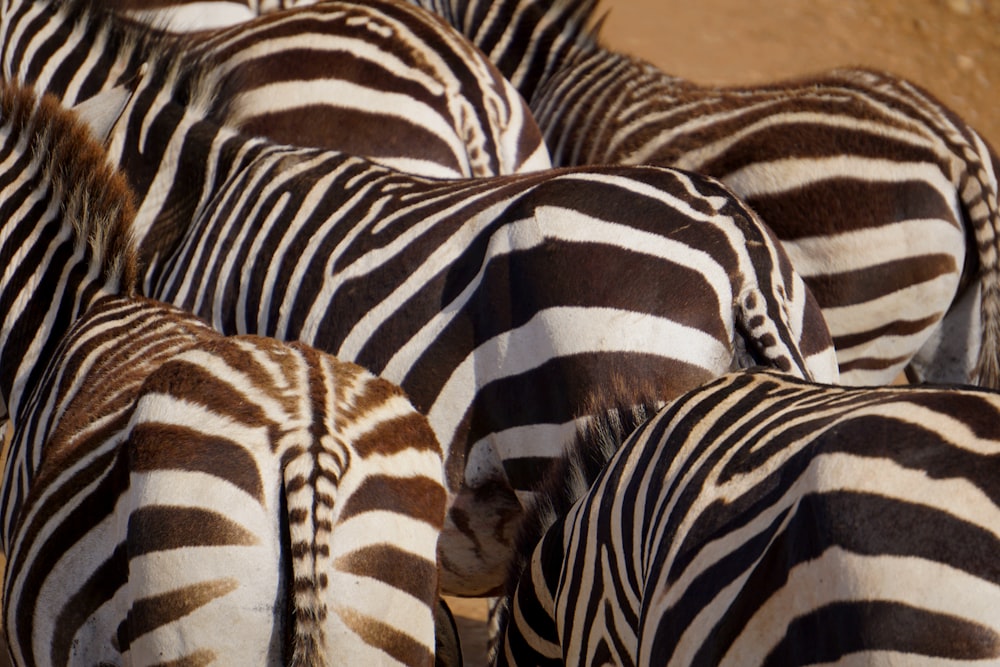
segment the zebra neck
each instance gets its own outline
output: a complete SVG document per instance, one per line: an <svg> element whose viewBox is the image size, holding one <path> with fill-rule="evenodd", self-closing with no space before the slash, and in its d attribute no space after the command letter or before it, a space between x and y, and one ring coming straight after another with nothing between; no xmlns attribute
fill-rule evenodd
<svg viewBox="0 0 1000 667"><path fill-rule="evenodd" d="M102 147L94 142L87 128L49 96L37 100L30 89L9 84L0 86L0 150L8 157L0 187L0 266L5 267L0 276L0 391L11 413L28 390L36 384L41 369L53 354L63 335L92 303L105 295L131 291L136 279L136 255L128 233L134 211L131 196L123 177L111 168Z"/></svg>

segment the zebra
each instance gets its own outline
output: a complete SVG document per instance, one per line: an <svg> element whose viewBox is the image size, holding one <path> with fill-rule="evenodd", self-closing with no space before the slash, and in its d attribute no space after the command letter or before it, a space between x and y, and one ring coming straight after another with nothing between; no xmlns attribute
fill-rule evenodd
<svg viewBox="0 0 1000 667"><path fill-rule="evenodd" d="M104 6L128 17L144 23L163 26L173 32L191 32L235 25L269 13L288 10L302 6L315 4L320 0L278 0L274 2L249 0L242 2L231 0L112 0L103 4Z"/></svg>
<svg viewBox="0 0 1000 667"><path fill-rule="evenodd" d="M441 178L486 176L547 168L551 165L539 129L521 96L465 38L435 15L398 0L330 1L311 7L266 16L225 29L178 36L126 20L83 0L32 2L5 0L0 21L4 76L57 95L70 106L130 79L160 41L194 60L211 59L219 68L220 89L233 97L221 122L286 143L331 148L364 156L404 171Z"/></svg>
<svg viewBox="0 0 1000 667"><path fill-rule="evenodd" d="M232 0L112 0L103 4L106 8L143 23L162 26L172 32L188 32L232 26L270 13L289 10L299 7L315 4L322 0L294 0L260 1L248 0L244 2Z"/></svg>
<svg viewBox="0 0 1000 667"><path fill-rule="evenodd" d="M1000 454L1000 394L985 389L949 386L854 387L813 383L770 370L754 369L727 374L684 395L657 412L631 408L585 431L533 509L526 513L519 540L521 546L500 609L501 638L493 657L497 665L603 664L634 665L739 664L910 664L1000 661L1000 483L995 473Z"/></svg>
<svg viewBox="0 0 1000 667"><path fill-rule="evenodd" d="M425 416L418 413L398 386L306 345L253 336L225 337L186 311L137 295L138 257L132 234L135 209L131 192L85 124L51 97L37 99L31 90L7 83L0 87L0 133L4 168L1 190L0 254L5 268L0 284L0 389L12 434L4 471L2 546L6 557L2 623L16 664L204 664L216 659L232 664L432 664L434 657L438 581L436 549L446 507L441 448Z"/></svg>
<svg viewBox="0 0 1000 667"><path fill-rule="evenodd" d="M624 369L630 377L622 395L647 384L663 401L732 368L761 363L820 380L837 378L830 336L815 303L766 226L721 184L693 173L660 168L598 167L462 180L421 179L334 151L280 145L212 122L225 95L209 61L200 68L166 51L127 87L130 95L106 124L87 113L140 197L135 230L143 268L141 293L199 314L225 334L258 334L305 342L398 384L429 421L444 451L449 510L441 540L442 591L452 595L479 595L500 587L510 546L510 522L520 513L522 496L584 418L582 396Z"/></svg>
<svg viewBox="0 0 1000 667"><path fill-rule="evenodd" d="M702 86L665 73L649 63L600 45L595 0L517 1L411 0L446 17L489 56L525 97L544 133L554 165L655 164L694 170L722 180L772 227L822 307L838 352L842 383L888 384L904 370L911 381L975 383L1000 389L1000 268L998 264L998 156L981 136L919 85L887 73L864 68L840 68L801 78L748 87Z"/></svg>

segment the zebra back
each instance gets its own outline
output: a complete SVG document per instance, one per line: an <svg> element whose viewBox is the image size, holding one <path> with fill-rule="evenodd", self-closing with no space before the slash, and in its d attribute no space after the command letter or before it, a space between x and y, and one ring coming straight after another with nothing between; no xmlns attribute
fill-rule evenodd
<svg viewBox="0 0 1000 667"><path fill-rule="evenodd" d="M607 164L655 164L691 169L723 180L773 228L821 304L835 340L843 382L860 385L890 383L904 368L913 380L971 383L1000 389L998 326L997 232L1000 227L995 151L971 128L919 86L889 74L862 69L835 70L797 80L746 87L700 86L670 75L641 60L602 47L595 1L559 0L480 2L473 0L413 0L436 9L484 50L529 101L556 165ZM524 42L517 36L551 34L550 40Z"/></svg>
<svg viewBox="0 0 1000 667"><path fill-rule="evenodd" d="M814 384L768 370L729 374L675 400L632 433L582 497L556 519L524 558L506 616L496 664L692 664L827 663L843 659L882 659L891 664L910 664L914 659L995 660L1000 654L1000 570L993 555L1000 537L1000 492L992 469L1000 451L1000 396L992 392L944 387L853 388Z"/></svg>
<svg viewBox="0 0 1000 667"><path fill-rule="evenodd" d="M861 69L833 70L814 77L749 88L697 87L665 74L643 62L599 48L589 37L585 47L539 89L531 102L556 164L660 164L694 170L722 180L753 207L776 233L823 308L838 350L842 381L851 384L889 383L908 364L919 380L959 382L1000 389L1000 298L998 182L995 151L972 129L919 86L884 73ZM967 291L979 302L964 309L959 306ZM944 326L954 329L952 341L937 332Z"/></svg>
<svg viewBox="0 0 1000 667"><path fill-rule="evenodd" d="M227 28L178 35L133 22L83 0L10 3L0 27L4 35L2 56L6 75L57 95L68 105L76 104L131 77L143 61L155 59L160 48L180 50L189 61L216 68L214 94L218 107L213 119L285 143L333 148L367 157L402 170L434 177L483 176L532 170L551 166L541 134L523 99L480 52L440 18L400 1L384 0L372 3L334 1L265 16Z"/></svg>

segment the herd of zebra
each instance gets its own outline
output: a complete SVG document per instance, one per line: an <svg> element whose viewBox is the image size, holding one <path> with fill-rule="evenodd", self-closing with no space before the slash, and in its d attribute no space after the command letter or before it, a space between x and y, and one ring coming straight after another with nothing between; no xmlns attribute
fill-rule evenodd
<svg viewBox="0 0 1000 667"><path fill-rule="evenodd" d="M752 88L701 87L601 45L596 0L205 0L0 0L0 395L5 438L0 506L4 633L14 665L462 664L459 638L443 596L496 596L491 654L494 664L1000 664L1000 158L974 130L920 87L883 72L850 68Z"/></svg>

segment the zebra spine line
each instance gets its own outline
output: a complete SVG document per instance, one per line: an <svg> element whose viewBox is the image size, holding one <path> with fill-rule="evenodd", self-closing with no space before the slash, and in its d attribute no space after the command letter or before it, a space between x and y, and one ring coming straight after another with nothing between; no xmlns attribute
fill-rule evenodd
<svg viewBox="0 0 1000 667"><path fill-rule="evenodd" d="M307 346L248 336L225 338L188 313L133 295L138 263L131 236L134 211L128 187L84 126L50 97L38 103L27 89L0 87L0 132L4 169L0 199L0 257L5 268L0 285L0 388L14 429L4 472L3 543L5 557L3 628L17 665L206 663L217 659L233 664L433 664L438 590L436 546L445 511L441 450L425 418L416 412L398 387Z"/></svg>

